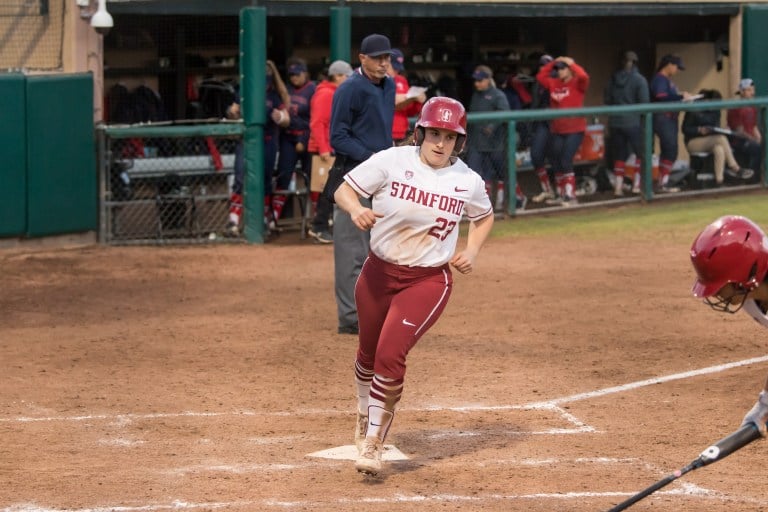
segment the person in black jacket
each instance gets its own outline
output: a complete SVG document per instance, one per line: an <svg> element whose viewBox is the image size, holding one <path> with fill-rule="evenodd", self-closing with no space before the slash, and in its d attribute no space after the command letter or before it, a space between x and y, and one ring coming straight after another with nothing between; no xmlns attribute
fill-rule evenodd
<svg viewBox="0 0 768 512"><path fill-rule="evenodd" d="M613 169L615 178L614 187L614 195L623 196L623 185L625 173L625 163L631 151L636 155L639 167L640 157L642 153L642 139L641 118L640 114L623 114L610 116L608 121L609 135L609 142L613 159ZM619 69L612 75L604 93L604 101L606 105L627 105L645 103L650 101L649 89L647 81L637 70L638 56L634 51L627 51L622 54Z"/></svg>
<svg viewBox="0 0 768 512"><path fill-rule="evenodd" d="M682 127L686 147L689 153L712 153L714 160L714 170L716 185L723 186L726 172L730 178L739 181L746 181L754 176L754 170L740 168L734 156L729 142L720 125L721 110L707 110L705 111L690 111L685 114ZM703 89L698 93L702 95L702 100L718 100L723 97L719 91Z"/></svg>
<svg viewBox="0 0 768 512"><path fill-rule="evenodd" d="M389 38L381 34L370 34L363 39L358 57L361 65L352 75L339 86L333 96L330 125L330 142L336 153L336 159L323 192L332 196L343 181L343 177L348 171L378 152L393 146L392 130L395 108L396 89L394 80L388 74L392 52ZM356 335L360 332L355 301L355 286L364 263L370 251L370 232L358 230L349 213L339 208L334 209L334 281L338 320L338 333ZM360 199L364 205L370 207L370 199Z"/></svg>

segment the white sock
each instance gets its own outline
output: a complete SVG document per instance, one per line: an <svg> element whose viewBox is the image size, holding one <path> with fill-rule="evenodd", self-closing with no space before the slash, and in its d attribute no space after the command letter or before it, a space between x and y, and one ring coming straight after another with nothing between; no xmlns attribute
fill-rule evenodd
<svg viewBox="0 0 768 512"><path fill-rule="evenodd" d="M368 409L368 422L367 437L378 437L383 443L391 425L394 415L396 405L399 401L402 395L403 385L403 379L396 380L378 375L375 375L371 386Z"/></svg>
<svg viewBox="0 0 768 512"><path fill-rule="evenodd" d="M371 370L367 370L361 367L359 363L356 360L355 367L355 382L358 404L358 414L368 415L368 407L371 384L375 373Z"/></svg>

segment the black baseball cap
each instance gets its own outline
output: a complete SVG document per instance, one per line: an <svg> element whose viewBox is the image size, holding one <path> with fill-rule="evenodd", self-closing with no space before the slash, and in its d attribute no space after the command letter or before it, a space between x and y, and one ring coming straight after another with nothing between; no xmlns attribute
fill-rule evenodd
<svg viewBox="0 0 768 512"><path fill-rule="evenodd" d="M305 64L301 63L294 63L289 66L288 71L288 75L297 75L308 71L307 67Z"/></svg>
<svg viewBox="0 0 768 512"><path fill-rule="evenodd" d="M360 53L368 56L375 57L387 54L392 54L392 50L389 38L386 36L379 34L371 34L363 38L360 49Z"/></svg>
<svg viewBox="0 0 768 512"><path fill-rule="evenodd" d="M677 55L671 54L666 54L661 59L660 67L664 67L668 64L674 64L681 70L685 70L681 57Z"/></svg>

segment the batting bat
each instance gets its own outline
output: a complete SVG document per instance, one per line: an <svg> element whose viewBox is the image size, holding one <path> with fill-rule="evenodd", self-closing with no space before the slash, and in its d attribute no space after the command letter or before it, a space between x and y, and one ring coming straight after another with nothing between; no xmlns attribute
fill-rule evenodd
<svg viewBox="0 0 768 512"><path fill-rule="evenodd" d="M612 508L607 512L617 512L622 511L639 501L671 483L690 471L700 468L722 459L761 437L760 431L754 423L749 423L706 449L692 462L621 503Z"/></svg>

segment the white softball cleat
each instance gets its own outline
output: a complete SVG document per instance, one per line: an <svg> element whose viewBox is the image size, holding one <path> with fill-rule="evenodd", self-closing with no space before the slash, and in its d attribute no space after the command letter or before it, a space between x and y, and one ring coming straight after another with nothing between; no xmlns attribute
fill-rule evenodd
<svg viewBox="0 0 768 512"><path fill-rule="evenodd" d="M358 472L373 476L375 476L382 470L382 464L381 460L383 448L383 442L376 437L366 437L363 442L360 454L354 466Z"/></svg>

